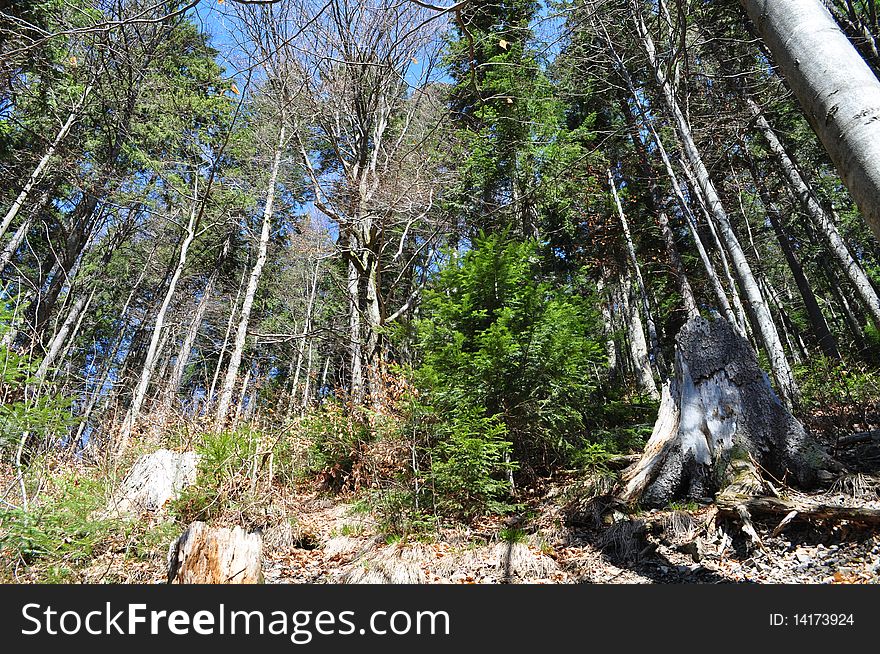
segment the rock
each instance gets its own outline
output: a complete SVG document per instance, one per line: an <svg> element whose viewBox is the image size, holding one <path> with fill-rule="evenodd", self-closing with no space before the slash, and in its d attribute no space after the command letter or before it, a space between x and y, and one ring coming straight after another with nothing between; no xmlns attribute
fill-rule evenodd
<svg viewBox="0 0 880 654"><path fill-rule="evenodd" d="M263 583L262 564L262 537L258 534L250 534L240 527L228 528L211 528L202 522L193 522L170 546L168 560L168 583L187 584L250 584Z"/></svg>
<svg viewBox="0 0 880 654"><path fill-rule="evenodd" d="M807 552L801 549L795 550L795 558L802 564L807 564L812 563L813 559Z"/></svg>
<svg viewBox="0 0 880 654"><path fill-rule="evenodd" d="M159 512L169 500L176 499L185 488L195 483L197 475L198 454L191 452L175 452L165 449L161 449L152 453L141 456L132 467L120 486L113 494L103 516L130 518L136 517L145 511Z"/></svg>

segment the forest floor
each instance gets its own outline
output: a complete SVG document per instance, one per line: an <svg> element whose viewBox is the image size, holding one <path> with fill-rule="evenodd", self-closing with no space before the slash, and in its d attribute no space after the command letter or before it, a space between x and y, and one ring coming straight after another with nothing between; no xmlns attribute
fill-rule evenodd
<svg viewBox="0 0 880 654"><path fill-rule="evenodd" d="M305 480L294 488L277 486L262 506L251 508L270 517L263 529L263 567L266 583L786 583L880 583L880 529L843 521L808 521L797 519L779 530L780 517L753 519L763 546L755 546L737 521L721 519L714 506L689 504L626 515L614 509L597 489L597 481L581 472L566 472L523 492L519 515L481 518L470 525L438 529L407 538L387 538L365 500L356 493L331 494L320 489L317 480ZM51 550L32 560L10 558L10 549L1 547L12 516L0 521L0 563L5 581L32 583L56 580L53 566L65 565L71 571L62 580L89 583L164 583L168 546L183 528L168 516L145 514L129 527L107 531L89 540L87 557L76 543L77 534L66 534L52 546L67 553L53 561ZM844 489L811 496L826 503L847 502L880 509L876 471L880 456L880 443L863 443L837 454L852 470L865 474L856 499ZM8 467L0 471L3 488L15 487L13 471ZM93 472L80 468L83 481Z"/></svg>

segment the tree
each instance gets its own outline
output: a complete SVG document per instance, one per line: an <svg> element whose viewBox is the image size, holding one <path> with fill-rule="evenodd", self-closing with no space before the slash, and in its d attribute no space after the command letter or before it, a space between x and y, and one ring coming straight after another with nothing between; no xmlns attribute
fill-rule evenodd
<svg viewBox="0 0 880 654"><path fill-rule="evenodd" d="M880 238L880 117L877 112L880 105L880 82L843 33L821 0L740 0L756 29L801 105L807 119L821 141L876 237Z"/></svg>

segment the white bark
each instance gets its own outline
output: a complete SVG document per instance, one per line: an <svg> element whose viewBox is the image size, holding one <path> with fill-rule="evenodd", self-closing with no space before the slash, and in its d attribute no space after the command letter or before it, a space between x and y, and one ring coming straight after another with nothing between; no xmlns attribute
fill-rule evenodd
<svg viewBox="0 0 880 654"><path fill-rule="evenodd" d="M244 350L251 312L267 255L268 243L270 238L276 187L281 158L286 140L286 126L282 124L279 131L279 137L273 161L263 214L262 227L256 260L250 274L246 291L243 299L238 328L217 407L216 422L219 427L226 421L235 387Z"/></svg>
<svg viewBox="0 0 880 654"><path fill-rule="evenodd" d="M55 138L31 174L21 191L0 222L0 239L4 235L12 222L28 198L35 185L39 182L52 157L72 127L93 88L90 84L84 91L80 99L57 134Z"/></svg>
<svg viewBox="0 0 880 654"><path fill-rule="evenodd" d="M655 323L653 318L647 293L636 254L628 222L618 194L612 172L608 168L607 176L623 231L628 256L635 275L642 310L646 318L650 348L650 364L661 378L663 375L661 357ZM656 384L653 384L652 398L659 399L659 395L656 388Z"/></svg>
<svg viewBox="0 0 880 654"><path fill-rule="evenodd" d="M631 300L632 286L629 270L626 275L619 275L619 288L620 308L623 314L629 343L629 353L637 385L640 391L655 400L661 398L652 371L647 343L644 329L638 309Z"/></svg>
<svg viewBox="0 0 880 654"><path fill-rule="evenodd" d="M74 327L93 299L96 289L93 289L88 295L82 293L71 308L61 326L52 339L46 353L35 374L36 379L41 380L45 378L49 370L54 364L66 341L74 330Z"/></svg>
<svg viewBox="0 0 880 654"><path fill-rule="evenodd" d="M679 106L674 93L658 62L653 41L639 13L636 12L636 22L648 59L661 90L668 110L674 120L686 155L693 169L699 186L705 197L734 266L741 289L753 314L769 359L771 369L779 394L785 403L790 406L797 401L798 391L793 375L771 314L731 225L717 192L691 134L690 127Z"/></svg>
<svg viewBox="0 0 880 654"><path fill-rule="evenodd" d="M177 284L185 267L190 247L196 236L197 221L200 214L197 193L194 194L185 236L181 245L177 264L154 322L151 338L138 382L134 392L131 404L127 412L120 431L120 440L117 452L119 456L127 449L133 429L136 424L150 384L158 355L160 340L163 334L165 318L175 292Z"/></svg>
<svg viewBox="0 0 880 654"><path fill-rule="evenodd" d="M880 300L863 269L854 259L837 229L833 217L823 209L757 104L752 99L747 99L747 103L768 145L787 181L790 189L824 238L829 250L836 260L853 286L876 326L880 328Z"/></svg>
<svg viewBox="0 0 880 654"><path fill-rule="evenodd" d="M880 239L880 82L841 30L821 0L740 0L801 106L807 119L819 138L874 234Z"/></svg>
<svg viewBox="0 0 880 654"><path fill-rule="evenodd" d="M193 452L173 452L166 449L162 449L139 457L121 484L114 492L104 512L104 517L138 517L143 511L156 512L161 510L169 500L175 499L186 488L196 482L197 475L198 455Z"/></svg>

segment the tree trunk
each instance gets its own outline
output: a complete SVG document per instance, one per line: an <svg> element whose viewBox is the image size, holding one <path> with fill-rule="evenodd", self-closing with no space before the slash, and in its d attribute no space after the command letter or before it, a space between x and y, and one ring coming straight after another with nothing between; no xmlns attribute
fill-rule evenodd
<svg viewBox="0 0 880 654"><path fill-rule="evenodd" d="M877 38L873 33L869 26L865 24L857 14L845 12L831 0L823 0L824 4L865 60L871 67L876 74L880 74L880 49ZM869 0L868 5L873 8L873 0Z"/></svg>
<svg viewBox="0 0 880 654"><path fill-rule="evenodd" d="M611 170L607 169L607 176L610 188L614 199L624 238L627 254L635 276L642 310L644 314L648 330L648 341L650 345L649 359L651 366L661 379L664 375L664 368L655 325L646 289L636 254L628 222L619 197ZM655 385L651 396L658 397Z"/></svg>
<svg viewBox="0 0 880 654"><path fill-rule="evenodd" d="M880 82L841 30L821 0L740 0L801 106L808 121L819 138L874 234L880 239Z"/></svg>
<svg viewBox="0 0 880 654"><path fill-rule="evenodd" d="M361 337L360 276L354 259L357 255L358 241L352 233L349 237L348 249L348 274L346 290L348 295L350 367L349 392L354 403L358 405L363 402L365 390L364 386L363 361Z"/></svg>
<svg viewBox="0 0 880 654"><path fill-rule="evenodd" d="M688 318L699 315L695 297L689 281L675 241L675 236L670 226L668 217L663 208L663 203L652 166L649 161L647 152L639 130L628 102L622 98L620 105L626 119L630 138L638 154L639 165L643 176L648 182L650 186L650 194L651 208L657 215L657 222L664 240L668 260L674 271L686 314ZM653 125L650 130L653 134Z"/></svg>
<svg viewBox="0 0 880 654"><path fill-rule="evenodd" d="M673 91L660 67L653 42L641 17L637 14L636 21L648 59L661 90L668 109L674 120L687 157L692 167L698 184L706 199L734 265L742 291L750 307L769 359L771 369L783 402L790 406L797 402L798 390L777 331L768 307L762 296L749 264L741 248L716 190L694 141L687 121L681 111Z"/></svg>
<svg viewBox="0 0 880 654"><path fill-rule="evenodd" d="M0 222L0 237L1 239L27 200L33 188L40 180L56 150L67 135L85 103L93 88L90 84L84 91L79 101L62 126L52 143L31 174L21 191Z"/></svg>
<svg viewBox="0 0 880 654"><path fill-rule="evenodd" d="M726 321L695 318L688 321L676 338L675 375L665 384L657 421L642 458L623 474L622 500L647 506L665 506L673 500L710 498L732 485L758 491L761 483L756 469L764 469L776 478L807 489L830 479L830 472L842 469L812 438L779 400L759 366L753 349Z"/></svg>
<svg viewBox="0 0 880 654"><path fill-rule="evenodd" d="M752 171L756 185L767 215L802 299L812 329L820 348L825 356L834 359L840 359L841 357L836 341L830 330L813 291L811 285L795 252L789 236L786 232L778 211L763 181L758 176L757 168L752 165Z"/></svg>
<svg viewBox="0 0 880 654"><path fill-rule="evenodd" d="M208 527L204 522L193 522L170 547L168 567L168 584L263 584L262 563L262 537L257 533L248 533L238 526L231 529L223 527Z"/></svg>
<svg viewBox="0 0 880 654"><path fill-rule="evenodd" d="M790 189L821 234L828 248L853 286L876 326L880 329L880 300L863 269L855 260L839 233L832 217L821 206L756 103L748 98L747 103L785 178Z"/></svg>
<svg viewBox="0 0 880 654"><path fill-rule="evenodd" d="M54 364L65 343L69 337L73 338L72 332L74 326L93 299L96 289L93 288L90 293L81 293L66 316L65 320L52 339L46 353L35 374L36 380L44 380L49 370Z"/></svg>
<svg viewBox="0 0 880 654"><path fill-rule="evenodd" d="M262 227L256 259L249 278L241 309L238 328L217 407L216 420L218 428L226 421L238 377L239 369L244 350L251 312L267 255L268 243L270 238L276 187L281 158L286 138L286 126L282 124L279 131L279 137L274 156L263 214Z"/></svg>
<svg viewBox="0 0 880 654"><path fill-rule="evenodd" d="M631 273L628 269L626 275L620 274L619 279L619 306L624 318L629 344L629 353L637 386L640 392L645 394L652 399L659 399L660 395L653 375L649 352L642 321L637 307L631 298L632 290Z"/></svg>
<svg viewBox="0 0 880 654"><path fill-rule="evenodd" d="M190 246L196 237L197 221L200 216L197 188L196 186L185 236L181 245L176 267L169 283L162 303L156 316L149 345L138 382L133 395L132 400L120 430L120 438L117 454L122 455L127 448L132 431L137 422L153 373L159 350L159 343L162 336L166 314L170 306L179 280L185 267Z"/></svg>
<svg viewBox="0 0 880 654"><path fill-rule="evenodd" d="M222 267L230 251L230 241L226 240L212 272L204 288L192 321L182 342L171 373L167 396L169 399L179 392L187 364L189 360L206 311L213 294L214 289Z"/></svg>

